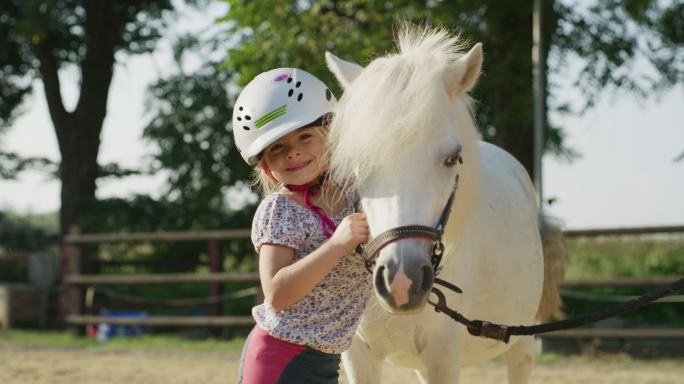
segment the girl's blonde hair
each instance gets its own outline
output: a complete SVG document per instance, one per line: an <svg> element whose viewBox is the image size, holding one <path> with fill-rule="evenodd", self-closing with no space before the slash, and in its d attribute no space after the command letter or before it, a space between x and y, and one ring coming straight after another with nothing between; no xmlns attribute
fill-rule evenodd
<svg viewBox="0 0 684 384"><path fill-rule="evenodd" d="M252 174L252 186L257 186L264 197L269 195L283 188L284 184L281 182L273 178L266 172L264 156L259 155L259 160L257 164L253 169ZM314 132L324 138L325 138L329 130L324 126L313 127ZM325 151L321 160L327 163L327 154Z"/></svg>

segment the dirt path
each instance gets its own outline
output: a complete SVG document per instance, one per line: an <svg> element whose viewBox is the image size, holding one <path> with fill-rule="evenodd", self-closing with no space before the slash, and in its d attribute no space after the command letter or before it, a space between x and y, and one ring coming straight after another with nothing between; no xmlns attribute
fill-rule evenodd
<svg viewBox="0 0 684 384"><path fill-rule="evenodd" d="M130 350L107 348L73 348L31 347L20 345L0 344L0 384L111 384L115 383L136 384L179 384L183 383L228 384L236 382L235 374L240 354L233 352L174 351L170 350ZM603 359L569 358L558 362L541 364L536 367L530 384L568 384L572 383L613 384L684 384L684 361L633 361L622 359ZM466 368L462 374L461 384L478 384L505 383L505 365L501 362L493 362L477 368ZM417 382L407 370L395 370L383 376L383 384L407 384Z"/></svg>

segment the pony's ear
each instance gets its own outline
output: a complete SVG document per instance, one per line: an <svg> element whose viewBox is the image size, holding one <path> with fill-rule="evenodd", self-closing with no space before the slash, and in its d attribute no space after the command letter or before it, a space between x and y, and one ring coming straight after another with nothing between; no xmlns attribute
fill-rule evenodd
<svg viewBox="0 0 684 384"><path fill-rule="evenodd" d="M335 76L345 90L363 70L363 67L355 63L343 60L326 50L325 56L326 62L329 69Z"/></svg>
<svg viewBox="0 0 684 384"><path fill-rule="evenodd" d="M482 43L476 43L470 50L470 51L451 64L451 68L447 73L446 86L449 97L453 100L461 96L472 89L480 75L483 60L482 47Z"/></svg>

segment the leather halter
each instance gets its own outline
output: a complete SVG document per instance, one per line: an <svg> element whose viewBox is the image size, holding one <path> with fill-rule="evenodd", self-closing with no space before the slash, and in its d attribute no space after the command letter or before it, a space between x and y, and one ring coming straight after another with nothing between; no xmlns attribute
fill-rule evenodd
<svg viewBox="0 0 684 384"><path fill-rule="evenodd" d="M372 274L373 269L378 253L385 247L390 244L399 240L411 238L421 238L431 240L434 242L432 250L431 261L435 277L439 273L441 260L444 250L444 245L442 241L443 232L448 220L458 187L459 177L457 172L454 186L435 228L422 225L412 225L396 227L383 232L374 238L366 246L360 245L355 250L362 255L366 269ZM463 163L462 158L459 157L458 163Z"/></svg>

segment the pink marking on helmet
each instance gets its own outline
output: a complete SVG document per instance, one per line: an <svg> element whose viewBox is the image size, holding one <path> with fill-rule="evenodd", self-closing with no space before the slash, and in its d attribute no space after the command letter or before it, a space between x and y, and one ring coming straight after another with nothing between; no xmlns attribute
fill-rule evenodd
<svg viewBox="0 0 684 384"><path fill-rule="evenodd" d="M280 82L289 78L289 74L282 74L280 75L279 75L273 79L273 82Z"/></svg>

